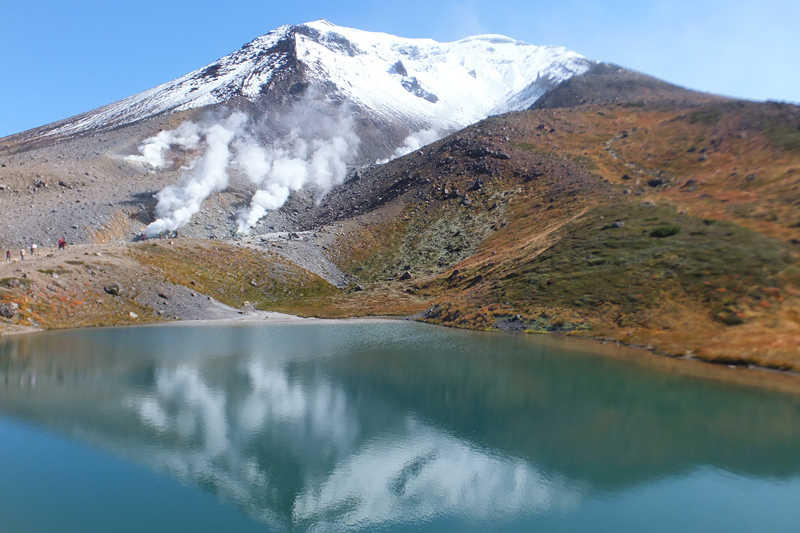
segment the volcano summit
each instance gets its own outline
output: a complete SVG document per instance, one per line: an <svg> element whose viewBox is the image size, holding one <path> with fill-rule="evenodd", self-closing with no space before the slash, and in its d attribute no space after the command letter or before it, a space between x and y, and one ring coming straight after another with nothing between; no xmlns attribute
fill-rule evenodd
<svg viewBox="0 0 800 533"><path fill-rule="evenodd" d="M283 26L245 45L239 50L213 63L170 82L104 107L34 131L28 137L59 136L108 130L164 114L223 105L236 107L244 102L262 106L296 97L315 85L323 89L326 98L334 102L346 101L354 105L362 116L385 123L415 128L458 129L490 115L527 108L548 89L576 74L584 73L594 62L562 47L532 45L497 35L476 36L450 43L441 43L428 39L408 39L336 26L324 20L293 26Z"/></svg>

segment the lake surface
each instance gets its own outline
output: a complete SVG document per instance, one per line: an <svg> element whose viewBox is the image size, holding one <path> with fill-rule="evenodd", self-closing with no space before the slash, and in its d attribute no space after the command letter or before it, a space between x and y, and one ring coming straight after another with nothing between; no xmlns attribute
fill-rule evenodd
<svg viewBox="0 0 800 533"><path fill-rule="evenodd" d="M627 362L576 352L537 337L464 332L413 323L373 321L261 325L147 327L54 332L0 340L0 532L415 531L650 531L800 531L800 399L788 395L660 372Z"/></svg>

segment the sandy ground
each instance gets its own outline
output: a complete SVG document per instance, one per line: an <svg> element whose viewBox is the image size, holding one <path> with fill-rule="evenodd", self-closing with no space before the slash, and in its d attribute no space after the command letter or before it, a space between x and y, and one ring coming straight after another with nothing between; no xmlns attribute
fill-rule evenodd
<svg viewBox="0 0 800 533"><path fill-rule="evenodd" d="M71 314L45 315L53 320L38 325L33 319L25 322L0 318L0 334L26 333L55 324L59 327L79 327L87 324L71 323L71 318L79 319L81 314L94 313L104 316L99 310L106 307L111 320L99 320L100 325L109 325L159 321L215 321L220 320L249 321L302 319L279 313L258 311L251 307L236 310L196 290L166 282L163 273L144 268L125 254L127 245L82 244L68 247L62 252L53 247L39 248L34 256L28 248L23 261L16 249L13 261L0 261L0 294L25 299L20 309L51 307L77 301L83 306ZM115 283L121 287L120 295L109 294L105 289ZM10 288L10 280L22 283L21 287ZM115 321L113 316L121 316L125 320Z"/></svg>

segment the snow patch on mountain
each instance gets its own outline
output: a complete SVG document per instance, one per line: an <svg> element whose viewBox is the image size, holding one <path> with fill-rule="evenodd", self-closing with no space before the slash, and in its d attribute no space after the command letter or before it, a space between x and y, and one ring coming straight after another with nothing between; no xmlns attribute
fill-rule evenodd
<svg viewBox="0 0 800 533"><path fill-rule="evenodd" d="M526 108L553 85L586 71L595 62L562 47L533 45L498 35L481 35L449 43L439 43L430 39L410 39L337 26L324 19L296 26L283 26L245 45L239 50L211 64L165 84L63 122L45 135L59 136L119 126L161 114L225 103L234 97L243 97L254 101L271 89L279 71L299 65L307 82L326 87L329 98L346 99L362 110L391 122L399 121L411 129L455 130L494 114Z"/></svg>
<svg viewBox="0 0 800 533"><path fill-rule="evenodd" d="M498 35L477 36L450 43L439 43L430 39L406 39L384 34L339 27L323 20L305 24L297 28L297 58L311 67L311 76L336 84L339 91L349 99L381 116L407 121L411 118L417 125L444 130L463 127L493 114L522 109L529 106L551 86L589 69L593 62L578 54L561 47L537 46Z"/></svg>

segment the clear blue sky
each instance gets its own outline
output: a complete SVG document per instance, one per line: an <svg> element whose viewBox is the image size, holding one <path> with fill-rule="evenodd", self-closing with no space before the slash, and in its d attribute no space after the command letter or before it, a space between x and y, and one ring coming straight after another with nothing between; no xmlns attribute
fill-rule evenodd
<svg viewBox="0 0 800 533"><path fill-rule="evenodd" d="M90 110L165 82L210 63L276 27L323 18L340 25L410 37L428 37L444 42L480 33L497 33L536 44L560 44L596 60L615 62L684 86L714 93L759 100L770 99L800 103L800 0L659 0L655 1L529 0L356 0L348 2L291 0L159 1L112 2L93 0L0 0L0 136L8 135Z"/></svg>

